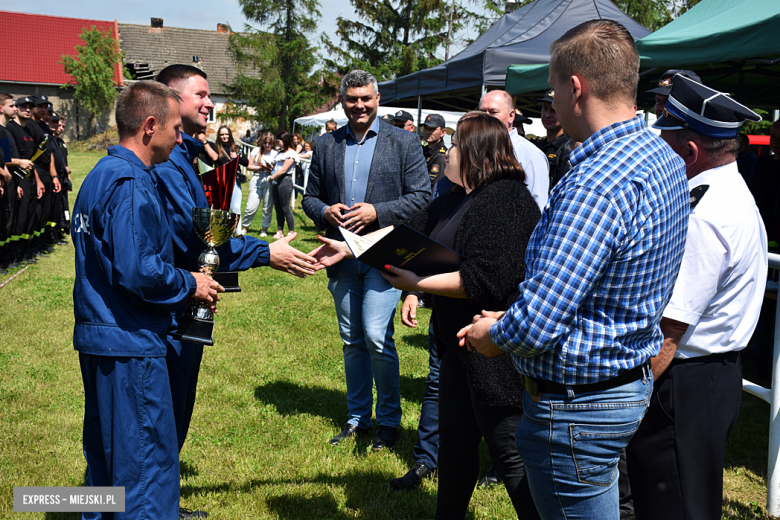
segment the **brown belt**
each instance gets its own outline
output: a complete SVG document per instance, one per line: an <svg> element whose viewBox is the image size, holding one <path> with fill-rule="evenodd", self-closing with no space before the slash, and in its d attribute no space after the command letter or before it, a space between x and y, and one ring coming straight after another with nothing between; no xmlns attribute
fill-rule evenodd
<svg viewBox="0 0 780 520"><path fill-rule="evenodd" d="M558 394L568 394L568 387L576 394L590 392L607 390L633 382L644 377L644 368L650 364L646 363L625 371L613 378L595 383L589 384L567 385L541 379L535 379L529 376L524 376L524 382L525 390L531 395L534 400L538 402L538 398L541 393Z"/></svg>

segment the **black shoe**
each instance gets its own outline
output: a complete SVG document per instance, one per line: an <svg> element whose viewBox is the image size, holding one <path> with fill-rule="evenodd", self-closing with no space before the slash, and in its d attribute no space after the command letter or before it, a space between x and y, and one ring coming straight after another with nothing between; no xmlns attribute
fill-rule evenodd
<svg viewBox="0 0 780 520"><path fill-rule="evenodd" d="M341 441L351 437L355 435L367 435L370 433L370 429L361 428L351 423L346 423L343 427L342 431L337 435L329 440L330 444L334 445L338 445Z"/></svg>
<svg viewBox="0 0 780 520"><path fill-rule="evenodd" d="M373 440L372 449L376 451L386 448L390 448L394 446L400 437L400 429L383 425L379 425L377 433Z"/></svg>
<svg viewBox="0 0 780 520"><path fill-rule="evenodd" d="M203 511L195 510L195 511L188 509L179 507L179 520L188 520L200 518L207 518L209 514Z"/></svg>
<svg viewBox="0 0 780 520"><path fill-rule="evenodd" d="M485 476L480 479L476 487L483 488L489 488L501 484L502 480L498 472L494 467L492 463Z"/></svg>
<svg viewBox="0 0 780 520"><path fill-rule="evenodd" d="M417 462L412 467L403 477L397 478L390 481L390 484L393 489L400 491L409 491L419 487L423 479L434 476L435 472L435 469L429 467L425 464L421 462Z"/></svg>

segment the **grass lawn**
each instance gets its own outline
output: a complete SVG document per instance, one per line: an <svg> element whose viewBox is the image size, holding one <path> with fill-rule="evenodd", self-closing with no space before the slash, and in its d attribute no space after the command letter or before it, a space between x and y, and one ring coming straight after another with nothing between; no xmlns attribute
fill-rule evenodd
<svg viewBox="0 0 780 520"><path fill-rule="evenodd" d="M334 448L326 441L339 430L347 414L340 338L324 271L304 281L264 267L239 275L243 292L223 296L215 330L215 346L206 348L199 381L198 398L188 439L182 453L182 506L207 511L213 519L283 518L308 520L361 518L382 519L422 519L434 517L437 484L427 480L419 492L391 493L387 481L404 473L413 462L412 454L427 368L427 322L431 311L422 309L419 329L405 328L396 317L396 338L400 359L403 414L401 443L393 450L376 453L370 451L370 440L347 441ZM69 242L19 275L0 291L4 305L0 321L0 518L76 519L77 513L12 513L14 486L81 486L86 465L80 448L83 395L77 355L72 346L73 247ZM742 412L727 454L723 518L764 519L769 406L745 393ZM514 512L503 488L475 492L471 505L472 518L511 518ZM316 231L297 205L295 213L299 237L293 244L305 252L316 247ZM70 155L75 190L101 154L76 153ZM256 218L250 234L258 234L260 218Z"/></svg>

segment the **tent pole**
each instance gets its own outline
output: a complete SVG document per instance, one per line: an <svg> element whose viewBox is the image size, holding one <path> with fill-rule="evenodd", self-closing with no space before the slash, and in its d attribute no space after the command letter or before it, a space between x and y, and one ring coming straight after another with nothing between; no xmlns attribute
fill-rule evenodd
<svg viewBox="0 0 780 520"><path fill-rule="evenodd" d="M485 97L484 96L487 92L487 85L485 84L482 85L481 97Z"/></svg>
<svg viewBox="0 0 780 520"><path fill-rule="evenodd" d="M422 96L418 96L418 107L417 128L417 132L420 133L421 131L421 126L422 122L421 118L422 108Z"/></svg>

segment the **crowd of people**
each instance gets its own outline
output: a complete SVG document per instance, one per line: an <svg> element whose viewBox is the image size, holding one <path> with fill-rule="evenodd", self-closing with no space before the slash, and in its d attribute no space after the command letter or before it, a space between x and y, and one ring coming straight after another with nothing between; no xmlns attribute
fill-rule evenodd
<svg viewBox="0 0 780 520"><path fill-rule="evenodd" d="M54 246L64 244L70 229L70 220L68 194L72 189L68 164L68 148L61 137L66 125L66 118L55 112L52 104L45 95L39 94L15 98L5 93L0 93L0 166L0 264L0 274L23 263L35 262L42 255L47 255Z"/></svg>
<svg viewBox="0 0 780 520"><path fill-rule="evenodd" d="M377 115L380 96L374 76L356 69L343 76L339 95L349 123L339 128L331 121L315 146L288 132L258 136L259 147L242 162L253 176L240 236L219 247L220 271L237 271L266 266L303 278L325 269L343 347L348 417L328 443L337 445L359 435L372 437L372 451L391 449L399 442L402 413L399 359L394 339L394 317L401 299L401 323L416 328L419 300L430 303L429 366L412 468L389 484L395 490L412 491L426 478L439 477L435 518L464 518L479 477L479 444L484 438L492 461L490 480L504 484L519 518L618 520L628 514L621 506L631 495L638 519L718 518L721 510L725 446L740 410L741 355L756 327L767 277L767 230L753 196L737 167L742 123L761 120L754 112L684 71L668 71L655 88L658 137L636 112L639 57L631 34L617 22L596 19L569 30L551 48L549 91L539 101L547 135L534 143L523 137L511 95L498 89L484 94L477 110L460 118L447 150L443 117L431 113L422 125L422 143L410 114L403 109L383 122ZM179 461L193 412L203 345L173 338L186 303L193 298L214 306L224 288L197 268L202 245L192 228L192 208L208 206L198 176L198 161L220 165L241 156L228 127L221 127L212 146L203 136L211 104L206 73L190 65L170 65L153 81L135 82L120 93L116 113L120 141L85 179L74 206L72 234L76 257L74 348L78 351L85 392L83 449L87 461L86 486L124 486L126 511L114 518L204 518L207 513L179 508ZM424 276L389 264L378 270L355 258L343 240L342 229L377 240L402 223L463 255L459 270ZM320 232L320 246L306 255L289 245L296 235L289 204L295 161L311 152L310 178L301 206ZM261 237L269 233L272 203L277 208L277 241L270 244L245 234L262 206ZM33 156L10 163L25 170ZM780 136L773 125L773 152Z"/></svg>

